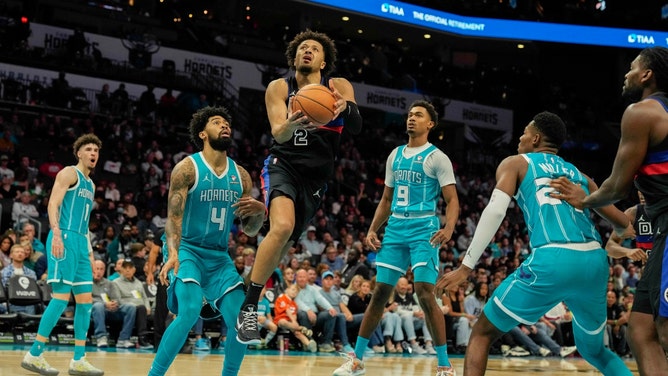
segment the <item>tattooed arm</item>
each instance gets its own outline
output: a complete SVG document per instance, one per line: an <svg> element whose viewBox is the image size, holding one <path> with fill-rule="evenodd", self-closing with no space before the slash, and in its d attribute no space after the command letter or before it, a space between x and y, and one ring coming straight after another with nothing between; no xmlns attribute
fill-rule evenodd
<svg viewBox="0 0 668 376"><path fill-rule="evenodd" d="M241 220L244 233L250 236L256 236L264 223L266 211L265 205L261 202L253 198L250 194L252 187L252 181L248 172L242 167L237 165L243 184L243 191L242 196L238 202L233 205L236 209L235 213Z"/></svg>
<svg viewBox="0 0 668 376"><path fill-rule="evenodd" d="M178 256L178 252L181 240L184 209L189 188L194 184L195 174L195 166L190 158L185 158L175 166L172 172L168 197L168 214L165 228L168 256L168 260L163 267L160 273L160 278L163 284L167 285L167 272L173 268L176 275L179 267Z"/></svg>

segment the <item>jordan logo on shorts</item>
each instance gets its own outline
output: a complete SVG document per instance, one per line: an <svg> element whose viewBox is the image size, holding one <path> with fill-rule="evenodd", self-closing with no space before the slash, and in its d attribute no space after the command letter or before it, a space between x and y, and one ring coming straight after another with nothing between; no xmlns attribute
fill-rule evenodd
<svg viewBox="0 0 668 376"><path fill-rule="evenodd" d="M526 271L525 270L524 266L521 266L518 272L519 273L519 277L523 279L530 279L533 277L531 273Z"/></svg>

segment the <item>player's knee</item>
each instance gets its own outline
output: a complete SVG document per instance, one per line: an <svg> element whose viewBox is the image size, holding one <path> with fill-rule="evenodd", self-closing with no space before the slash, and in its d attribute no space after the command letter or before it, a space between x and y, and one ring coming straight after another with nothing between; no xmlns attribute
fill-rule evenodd
<svg viewBox="0 0 668 376"><path fill-rule="evenodd" d="M271 218L270 228L270 232L279 237L287 240L294 230L295 222L294 216L284 215L276 216Z"/></svg>
<svg viewBox="0 0 668 376"><path fill-rule="evenodd" d="M433 285L428 284L424 283L415 283L415 291L419 300L421 304L421 307L425 309L430 308L425 306L429 304L425 304L432 301L433 301L434 294L433 289Z"/></svg>
<svg viewBox="0 0 668 376"><path fill-rule="evenodd" d="M632 314L629 323L628 327L627 336L632 347L636 344L642 345L643 344L654 340L656 333L656 329L653 321L649 318L640 317Z"/></svg>
<svg viewBox="0 0 668 376"><path fill-rule="evenodd" d="M201 306L201 301L196 301L193 299L188 299L184 301L179 301L179 315L183 315L185 317L198 317L201 310L202 304Z"/></svg>
<svg viewBox="0 0 668 376"><path fill-rule="evenodd" d="M660 316L657 320L657 326L656 324L659 341L664 350L664 351L668 351L668 319L661 317Z"/></svg>

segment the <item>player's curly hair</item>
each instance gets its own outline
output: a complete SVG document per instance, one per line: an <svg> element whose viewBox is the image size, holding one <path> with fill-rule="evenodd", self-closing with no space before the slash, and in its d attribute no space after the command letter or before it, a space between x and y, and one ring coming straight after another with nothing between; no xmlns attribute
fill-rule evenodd
<svg viewBox="0 0 668 376"><path fill-rule="evenodd" d="M95 134L89 133L83 135L76 139L73 145L73 153L75 157L77 157L77 153L82 146L89 144L95 144L100 150L102 147L102 142Z"/></svg>
<svg viewBox="0 0 668 376"><path fill-rule="evenodd" d="M294 61L298 47L304 40L314 40L318 42L323 46L326 65L321 71L322 74L326 76L334 71L338 53L334 41L324 33L316 32L308 29L298 34L294 38L288 45L285 54L289 66L291 70L295 70Z"/></svg>
<svg viewBox="0 0 668 376"><path fill-rule="evenodd" d="M203 140L199 138L199 133L203 131L210 118L214 116L221 116L231 124L231 116L225 107L215 107L207 106L207 107L200 109L193 114L189 125L190 137L191 141L199 150L203 150Z"/></svg>
<svg viewBox="0 0 668 376"><path fill-rule="evenodd" d="M438 113L432 103L429 102L425 100L419 99L421 100L416 100L409 105L409 110L416 106L423 107L426 109L431 119L435 124L436 125L438 125Z"/></svg>
<svg viewBox="0 0 668 376"><path fill-rule="evenodd" d="M533 125L547 138L547 142L557 148L560 148L567 137L566 126L562 119L557 115L548 111L544 111L536 115L533 119Z"/></svg>
<svg viewBox="0 0 668 376"><path fill-rule="evenodd" d="M658 47L644 48L639 54L640 59L639 62L646 68L652 70L655 78L656 85L658 90L664 91L668 90L668 48L657 46Z"/></svg>

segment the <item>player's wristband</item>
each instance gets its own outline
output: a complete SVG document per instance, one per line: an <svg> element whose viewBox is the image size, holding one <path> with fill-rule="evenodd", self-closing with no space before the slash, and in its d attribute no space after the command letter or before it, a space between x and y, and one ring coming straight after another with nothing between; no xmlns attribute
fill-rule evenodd
<svg viewBox="0 0 668 376"><path fill-rule="evenodd" d="M353 134L358 134L361 130L363 120L359 112L358 106L354 102L350 101L346 101L347 105L346 110L341 113L341 115L344 121L344 125L347 130Z"/></svg>

